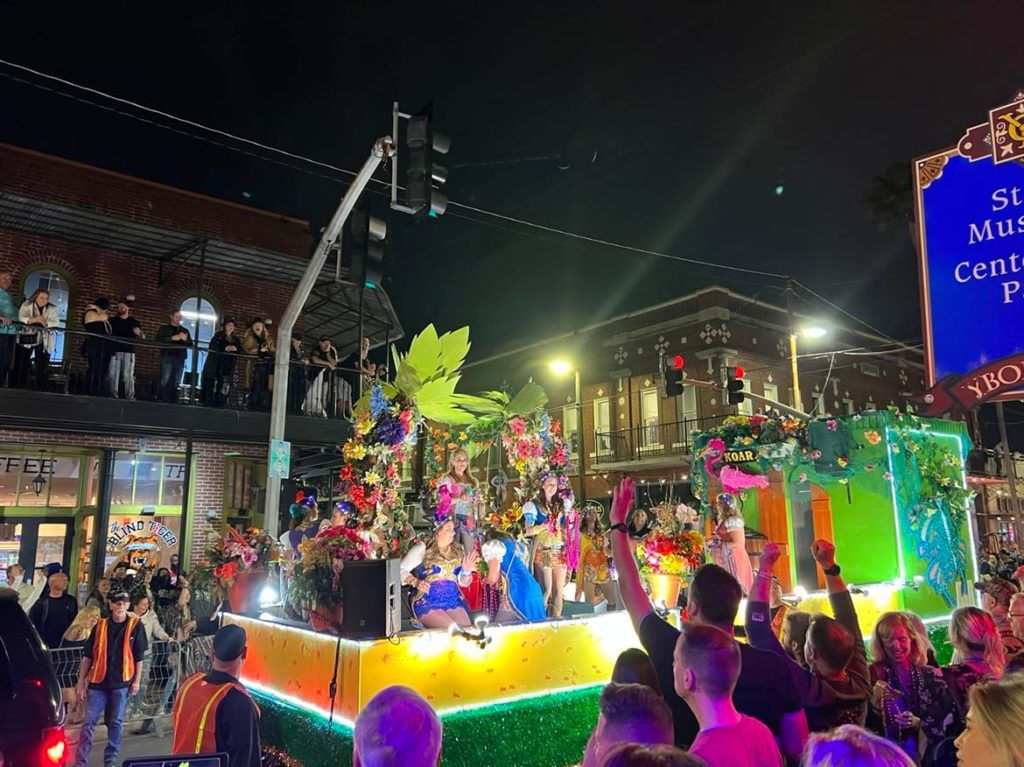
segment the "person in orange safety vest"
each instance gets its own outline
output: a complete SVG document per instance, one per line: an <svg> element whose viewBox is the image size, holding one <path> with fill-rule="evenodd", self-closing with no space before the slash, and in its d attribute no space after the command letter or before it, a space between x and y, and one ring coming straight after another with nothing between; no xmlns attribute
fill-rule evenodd
<svg viewBox="0 0 1024 767"><path fill-rule="evenodd" d="M86 767L91 751L94 732L102 714L107 726L108 740L105 750L103 764L108 767L116 764L122 736L124 711L128 696L138 694L144 669L144 659L148 644L144 628L140 620L128 613L130 598L126 592L116 592L109 595L111 617L97 621L84 646L77 687L79 698L87 701L86 718L81 731L74 767Z"/></svg>
<svg viewBox="0 0 1024 767"><path fill-rule="evenodd" d="M259 728L259 709L244 687L238 680L246 654L246 632L240 626L229 624L219 629L213 639L212 670L208 673L196 673L182 683L176 697L173 712L173 755L188 755L206 753L227 753L229 767L261 767L261 748Z"/></svg>

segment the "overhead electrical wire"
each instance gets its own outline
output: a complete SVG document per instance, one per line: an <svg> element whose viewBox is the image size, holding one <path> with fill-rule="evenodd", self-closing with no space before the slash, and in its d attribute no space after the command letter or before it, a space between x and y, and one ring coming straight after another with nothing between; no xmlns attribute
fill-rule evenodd
<svg viewBox="0 0 1024 767"><path fill-rule="evenodd" d="M126 106L226 139L353 178L357 175L354 171L294 152L235 134L87 86L11 61L0 59L1 65ZM449 206L527 228L612 249L707 268L785 281L792 279L787 275L769 271L729 265L647 249L538 223L451 200ZM168 126L132 113L74 95L5 73L0 75L24 84L50 91L105 110L231 150L334 181L341 180L325 174L319 173L191 132ZM793 283L849 318L897 344L901 342L825 298L796 279ZM479 224L485 223L469 216L458 217ZM389 187L388 182L372 179L382 187ZM509 232L524 234L513 229Z"/></svg>

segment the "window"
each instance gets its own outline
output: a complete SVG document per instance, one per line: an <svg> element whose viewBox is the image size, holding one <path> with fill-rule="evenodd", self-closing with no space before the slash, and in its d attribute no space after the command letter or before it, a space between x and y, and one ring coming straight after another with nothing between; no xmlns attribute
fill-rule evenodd
<svg viewBox="0 0 1024 767"><path fill-rule="evenodd" d="M690 432L694 430L696 420L698 416L696 389L694 385L684 385L682 394L676 398L678 403L678 411L679 429L678 442L687 445Z"/></svg>
<svg viewBox="0 0 1024 767"><path fill-rule="evenodd" d="M826 396L822 393L812 394L813 408L811 414L813 416L823 417L826 413L825 403L823 397Z"/></svg>
<svg viewBox="0 0 1024 767"><path fill-rule="evenodd" d="M878 378L880 375L880 370L878 365L871 363L860 363L860 371L865 375Z"/></svg>
<svg viewBox="0 0 1024 767"><path fill-rule="evenodd" d="M111 497L111 504L115 507L132 507L157 506L180 507L184 488L184 464L182 455L171 455L119 452L114 463Z"/></svg>
<svg viewBox="0 0 1024 767"><path fill-rule="evenodd" d="M611 444L612 440L611 429L611 419L610 400L606 398L594 400L594 428L596 436L595 446L598 453L607 453L611 451Z"/></svg>
<svg viewBox="0 0 1024 767"><path fill-rule="evenodd" d="M182 326L188 329L194 341L198 341L199 348L198 363L198 371L202 370L207 354L206 350L217 328L218 322L218 316L212 304L204 299L200 302L198 297L187 298L181 305L180 310L182 317ZM192 371L193 354L189 353L186 357L184 372L186 379Z"/></svg>
<svg viewBox="0 0 1024 767"><path fill-rule="evenodd" d="M642 429L641 445L645 447L660 445L659 424L659 394L657 389L646 389L640 391L640 414Z"/></svg>
<svg viewBox="0 0 1024 767"><path fill-rule="evenodd" d="M845 398L841 401L843 402L844 410L846 414L851 415L855 413L856 411L855 403L853 399Z"/></svg>
<svg viewBox="0 0 1024 767"><path fill-rule="evenodd" d="M28 300L36 290L46 290L49 294L49 302L56 307L60 322L57 327L61 329L66 328L70 295L69 287L65 278L55 271L48 269L39 269L26 274L23 285L23 300ZM57 363L63 361L65 341L64 333L57 333L55 351L51 357L51 362Z"/></svg>
<svg viewBox="0 0 1024 767"><path fill-rule="evenodd" d="M779 403L779 390L777 385L769 383L765 383L763 387L765 398ZM765 410L770 406L765 403Z"/></svg>
<svg viewBox="0 0 1024 767"><path fill-rule="evenodd" d="M39 453L0 455L0 506L23 507L74 507L78 506L82 457L75 456L63 456ZM39 492L35 492L38 484Z"/></svg>
<svg viewBox="0 0 1024 767"><path fill-rule="evenodd" d="M577 454L579 447L578 410L576 405L563 407L563 415L562 419L564 440L569 447L570 451L573 455Z"/></svg>

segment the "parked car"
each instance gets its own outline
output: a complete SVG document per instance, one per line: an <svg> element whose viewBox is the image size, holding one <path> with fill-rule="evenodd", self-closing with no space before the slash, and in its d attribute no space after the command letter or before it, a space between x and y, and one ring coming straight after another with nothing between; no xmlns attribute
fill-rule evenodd
<svg viewBox="0 0 1024 767"><path fill-rule="evenodd" d="M0 766L5 767L64 767L68 759L69 749L64 729L64 709L57 677L43 642L19 604L17 591L0 587Z"/></svg>

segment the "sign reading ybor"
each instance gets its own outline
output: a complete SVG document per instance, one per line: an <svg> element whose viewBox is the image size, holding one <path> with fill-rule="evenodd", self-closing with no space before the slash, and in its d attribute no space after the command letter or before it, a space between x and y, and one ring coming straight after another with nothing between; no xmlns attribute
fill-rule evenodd
<svg viewBox="0 0 1024 767"><path fill-rule="evenodd" d="M930 383L941 382L947 394L962 380L962 396L951 397L965 407L1024 386L1009 358L1024 352L1024 158L1024 93L1011 103L991 110L987 123L970 128L955 148L916 160L914 170L922 291L923 318Z"/></svg>

